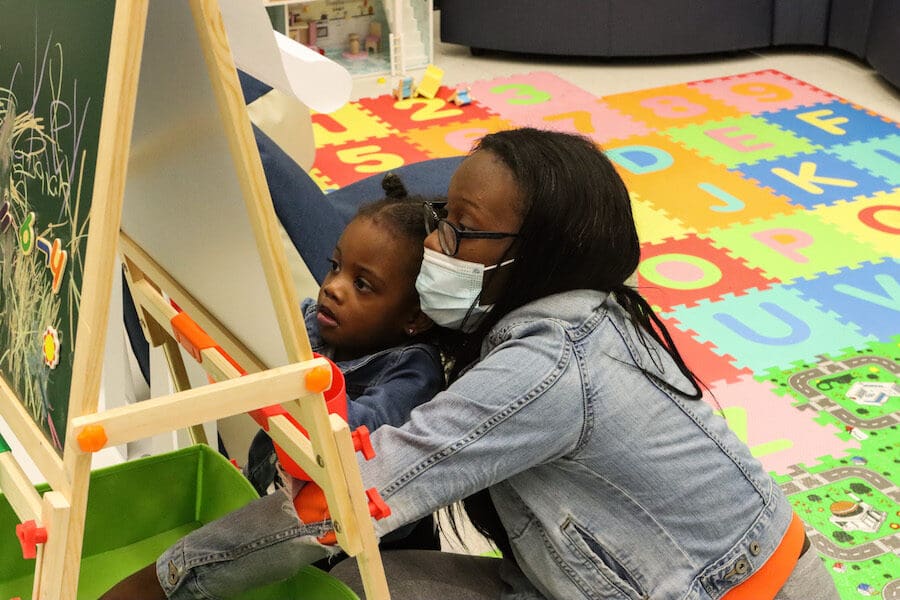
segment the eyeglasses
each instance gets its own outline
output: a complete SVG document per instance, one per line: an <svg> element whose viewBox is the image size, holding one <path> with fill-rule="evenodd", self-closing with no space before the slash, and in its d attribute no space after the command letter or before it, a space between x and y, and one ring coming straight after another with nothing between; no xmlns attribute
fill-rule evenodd
<svg viewBox="0 0 900 600"><path fill-rule="evenodd" d="M423 211L426 233L430 234L437 229L439 242L444 253L449 256L455 256L458 252L461 239L500 239L519 236L513 233L461 230L445 219L447 202L423 202Z"/></svg>

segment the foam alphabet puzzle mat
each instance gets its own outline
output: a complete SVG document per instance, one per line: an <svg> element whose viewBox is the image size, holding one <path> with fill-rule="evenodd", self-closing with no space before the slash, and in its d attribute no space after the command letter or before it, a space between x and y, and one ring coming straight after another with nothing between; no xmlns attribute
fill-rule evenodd
<svg viewBox="0 0 900 600"><path fill-rule="evenodd" d="M629 188L642 245L638 285L666 323L688 363L709 387L708 400L777 480L806 525L811 542L833 576L842 598L900 598L900 215L900 124L776 70L768 70L600 97L595 96L550 73L540 72L469 83L471 104L458 107L447 100L454 91L444 86L433 99L396 100L390 95L351 103L337 115L317 115L315 178L326 191L400 165L431 158L465 154L479 136L502 129L529 126L576 132L589 136L609 154Z"/></svg>

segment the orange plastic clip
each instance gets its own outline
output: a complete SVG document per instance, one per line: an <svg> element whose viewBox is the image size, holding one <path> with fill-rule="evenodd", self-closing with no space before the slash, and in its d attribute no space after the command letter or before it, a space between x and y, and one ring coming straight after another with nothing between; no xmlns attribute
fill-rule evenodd
<svg viewBox="0 0 900 600"><path fill-rule="evenodd" d="M202 362L202 350L215 347L216 345L213 339L196 323L186 313L182 312L171 319L174 337L197 362Z"/></svg>
<svg viewBox="0 0 900 600"><path fill-rule="evenodd" d="M306 373L305 378L305 385L310 392L317 393L323 392L329 388L331 384L331 368L328 366L317 366Z"/></svg>
<svg viewBox="0 0 900 600"><path fill-rule="evenodd" d="M87 425L79 432L76 439L81 450L86 453L99 451L106 445L108 438L102 425Z"/></svg>

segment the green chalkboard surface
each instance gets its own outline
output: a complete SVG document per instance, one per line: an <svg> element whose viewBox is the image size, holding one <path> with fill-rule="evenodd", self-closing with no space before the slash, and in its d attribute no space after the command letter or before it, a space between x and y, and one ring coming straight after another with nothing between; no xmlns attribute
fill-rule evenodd
<svg viewBox="0 0 900 600"><path fill-rule="evenodd" d="M76 2L69 0L0 0L0 374L61 454L64 443L90 211L115 0ZM103 356L97 357L94 366L100 370Z"/></svg>

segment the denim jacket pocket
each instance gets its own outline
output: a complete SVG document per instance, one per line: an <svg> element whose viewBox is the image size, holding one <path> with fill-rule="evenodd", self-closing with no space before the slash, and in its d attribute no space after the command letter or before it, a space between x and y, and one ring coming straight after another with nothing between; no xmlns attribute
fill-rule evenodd
<svg viewBox="0 0 900 600"><path fill-rule="evenodd" d="M580 586L585 584L598 592L588 595L589 597L618 598L633 600L645 600L649 598L633 575L584 528L571 517L568 517L562 526L561 530L567 546L579 561L589 568L578 573L584 581L576 583Z"/></svg>

